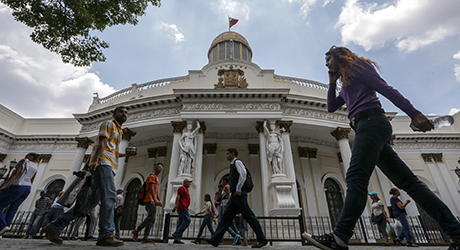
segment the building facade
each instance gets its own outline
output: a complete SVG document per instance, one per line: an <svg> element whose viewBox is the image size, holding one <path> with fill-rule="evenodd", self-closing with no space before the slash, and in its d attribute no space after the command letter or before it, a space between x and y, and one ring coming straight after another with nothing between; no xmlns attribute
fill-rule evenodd
<svg viewBox="0 0 460 250"><path fill-rule="evenodd" d="M336 221L342 207L346 188L345 175L351 156L354 134L349 125L346 106L334 113L328 113L326 105L327 84L309 80L277 75L274 70L262 69L252 61L252 50L244 36L234 32L224 32L213 40L208 52L208 63L200 70L190 70L188 75L136 84L105 97L94 96L88 112L64 119L25 119L0 104L0 160L8 169L9 161L22 159L29 151L41 154L38 170L31 194L21 207L21 211L30 211L41 190L51 190L52 194L66 188L74 180L73 172L81 169L88 159L101 122L111 119L113 109L118 106L128 106L129 116L124 126L124 133L120 148L122 152L129 146L137 147L138 156L120 159L119 166L115 179L116 186L127 190L125 200L126 216L123 220L125 228L132 227L128 219L146 211L138 206L135 200L137 190L152 171L155 163L162 162L165 168L160 177L161 196L165 212L171 212L177 190L184 178L192 178L190 210L194 213L201 209L204 194L215 194L220 179L229 173L229 163L225 158L226 148L238 148L240 158L251 172L255 186L249 197L249 202L257 216L299 215L328 217L332 223ZM409 128L410 117L387 113L394 128L393 147L419 178L446 203L456 217L460 215L460 182L455 170L460 153L460 112L454 115L455 122L453 126L426 133L415 133ZM369 182L369 191L376 191L388 206L390 197L388 191L393 185L377 167ZM413 201L407 208L409 215L424 214ZM363 215L370 215L370 203ZM411 199L404 193L402 199Z"/></svg>

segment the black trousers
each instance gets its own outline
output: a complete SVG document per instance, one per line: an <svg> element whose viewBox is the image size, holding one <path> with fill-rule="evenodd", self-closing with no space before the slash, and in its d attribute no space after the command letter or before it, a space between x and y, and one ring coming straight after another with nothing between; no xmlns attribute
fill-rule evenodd
<svg viewBox="0 0 460 250"><path fill-rule="evenodd" d="M219 224L217 229L210 240L217 245L220 241L230 225L232 224L235 217L237 213L241 213L243 217L251 227L254 231L257 237L257 241L261 243L266 243L267 241L261 227L260 223L251 209L247 201L247 192L242 192L241 196L235 195L237 194L232 194L228 204L227 205L225 211Z"/></svg>

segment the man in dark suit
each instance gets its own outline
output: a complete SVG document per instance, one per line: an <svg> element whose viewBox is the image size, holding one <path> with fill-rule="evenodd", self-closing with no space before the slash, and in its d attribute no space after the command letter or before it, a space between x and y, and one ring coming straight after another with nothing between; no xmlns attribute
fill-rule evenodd
<svg viewBox="0 0 460 250"><path fill-rule="evenodd" d="M207 240L208 243L216 247L218 247L220 241L228 228L232 223L237 213L241 213L243 217L252 228L256 234L257 238L257 244L252 246L252 248L260 248L268 244L268 242L263 232L260 224L255 215L249 206L247 199L248 191L243 187L246 180L247 174L246 168L241 160L237 159L238 151L234 148L228 148L226 154L226 159L231 162L229 175L231 196L217 229L210 240Z"/></svg>

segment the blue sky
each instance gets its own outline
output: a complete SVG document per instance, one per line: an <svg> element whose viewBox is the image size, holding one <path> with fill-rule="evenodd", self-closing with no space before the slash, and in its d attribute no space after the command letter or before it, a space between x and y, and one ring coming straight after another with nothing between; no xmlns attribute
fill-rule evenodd
<svg viewBox="0 0 460 250"><path fill-rule="evenodd" d="M85 113L92 101L92 96L95 91L102 97L136 83L140 84L159 79L187 75L189 70L200 70L207 62L207 52L212 41L217 35L228 30L228 15L240 20L231 30L242 34L248 41L253 51L253 61L263 69L274 69L276 74L314 80L327 83L328 79L323 54L333 45L346 46L358 54L376 61L381 67L381 75L388 83L396 88L424 113L441 115L459 111L460 77L460 0L401 0L397 1L321 0L278 0L240 1L234 0L196 1L163 0L160 8L150 6L146 15L140 18L137 26L128 25L111 27L97 35L111 45L104 52L108 61L81 68L62 63L59 56L30 41L31 30L13 19L8 8L0 4L0 85L0 103L25 117L71 117L75 113ZM389 111L403 112L381 97L384 108Z"/></svg>

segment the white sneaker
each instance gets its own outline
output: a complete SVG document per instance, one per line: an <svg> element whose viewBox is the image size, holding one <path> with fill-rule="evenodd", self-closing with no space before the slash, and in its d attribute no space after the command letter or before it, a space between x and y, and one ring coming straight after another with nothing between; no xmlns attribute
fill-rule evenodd
<svg viewBox="0 0 460 250"><path fill-rule="evenodd" d="M0 231L0 235L3 235L5 232L10 230L10 227L7 226L5 227L1 230Z"/></svg>

